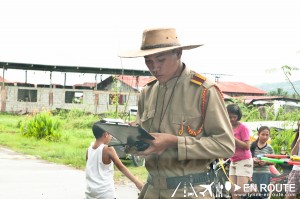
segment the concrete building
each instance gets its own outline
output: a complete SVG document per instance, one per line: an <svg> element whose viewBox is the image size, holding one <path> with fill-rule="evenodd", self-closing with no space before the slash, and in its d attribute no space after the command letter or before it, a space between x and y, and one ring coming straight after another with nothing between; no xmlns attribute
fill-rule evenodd
<svg viewBox="0 0 300 199"><path fill-rule="evenodd" d="M5 71L12 69L22 70L26 71L29 70L57 72L87 73L91 73L96 75L101 74L115 74L118 80L116 83L109 81L97 82L93 83L77 84L73 86L61 85L56 85L52 84L48 85L44 85L40 84L36 85L28 83L11 82L5 79L1 78L0 108L1 112L24 113L44 110L67 109L77 109L96 114L113 111L117 109L121 112L128 111L128 107L136 106L139 90L132 84L128 83L131 76L132 82L134 81L139 82L138 87L145 83L146 76L150 75L149 71L107 68L72 66L43 65L37 64L13 63L9 62L0 62L0 66L3 70L3 77L5 76ZM50 82L52 82L50 74ZM117 76L122 74L124 76Z"/></svg>
<svg viewBox="0 0 300 199"><path fill-rule="evenodd" d="M106 112L115 111L117 106L118 111L128 111L128 107L136 106L139 90L129 85L122 81L122 77L119 76L116 83L103 80L103 84L98 82L97 87L103 89L99 90L95 90L95 84L91 83L87 83L79 85L78 84L71 87L63 87L59 85L53 85L53 89L48 85L38 85L14 83L5 83L1 88L1 112L24 113L46 110L65 109L78 109L97 114ZM114 84L116 84L117 90L114 90ZM118 98L116 102L116 97Z"/></svg>

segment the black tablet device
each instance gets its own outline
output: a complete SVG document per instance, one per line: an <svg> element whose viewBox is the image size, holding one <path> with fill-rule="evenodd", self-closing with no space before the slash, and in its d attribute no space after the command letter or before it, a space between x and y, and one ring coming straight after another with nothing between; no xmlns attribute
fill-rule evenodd
<svg viewBox="0 0 300 199"><path fill-rule="evenodd" d="M120 141L120 143L116 145L124 145L135 146L139 152L140 151L144 150L148 148L149 144L141 140L144 139L154 140L155 138L149 134L146 130L139 126L130 126L126 124L125 124L107 123L109 122L104 123L99 122L94 124L96 125L105 131L109 132L110 134ZM111 146L113 145L108 144Z"/></svg>

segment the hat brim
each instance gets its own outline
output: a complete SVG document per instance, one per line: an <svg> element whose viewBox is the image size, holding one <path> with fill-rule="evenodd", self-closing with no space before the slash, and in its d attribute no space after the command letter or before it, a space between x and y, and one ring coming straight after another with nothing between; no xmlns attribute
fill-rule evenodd
<svg viewBox="0 0 300 199"><path fill-rule="evenodd" d="M201 46L204 44L197 44L199 45L194 45L176 46L160 48L151 49L143 50L130 51L119 53L118 56L124 58L129 58L142 57L154 54L171 50L176 49L188 50L196 48Z"/></svg>

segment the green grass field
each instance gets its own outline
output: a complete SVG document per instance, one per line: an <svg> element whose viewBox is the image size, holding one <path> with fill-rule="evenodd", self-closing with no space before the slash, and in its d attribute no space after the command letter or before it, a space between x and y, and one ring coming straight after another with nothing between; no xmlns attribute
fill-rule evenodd
<svg viewBox="0 0 300 199"><path fill-rule="evenodd" d="M21 153L32 155L50 162L67 165L81 170L85 170L85 156L86 150L94 139L92 131L88 126L92 124L98 120L98 118L83 115L80 119L68 119L62 118L62 128L61 126L62 139L57 142L51 142L44 139L37 139L33 137L26 137L21 134L19 127L20 121L25 120L27 116L23 116L6 114L0 114L0 145ZM147 175L147 170L143 167L135 167L130 159L122 160L122 161L134 175L143 181L146 181ZM121 172L116 169L115 172L115 181L120 182L128 181L126 177Z"/></svg>

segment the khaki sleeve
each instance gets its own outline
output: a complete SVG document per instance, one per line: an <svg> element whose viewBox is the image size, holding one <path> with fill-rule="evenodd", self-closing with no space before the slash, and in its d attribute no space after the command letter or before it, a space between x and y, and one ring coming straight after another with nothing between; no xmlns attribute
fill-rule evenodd
<svg viewBox="0 0 300 199"><path fill-rule="evenodd" d="M144 111L143 106L144 106L143 101L144 100L143 97L144 90L142 90L138 96L138 109L136 117L136 122L137 124L141 124L141 121L140 121L143 111Z"/></svg>
<svg viewBox="0 0 300 199"><path fill-rule="evenodd" d="M208 89L207 94L207 102L206 113L204 123L204 130L201 134L196 137L188 136L178 137L178 160L201 159L229 158L234 154L235 148L235 144L234 137L226 108L222 97L220 93L216 87L213 86Z"/></svg>

